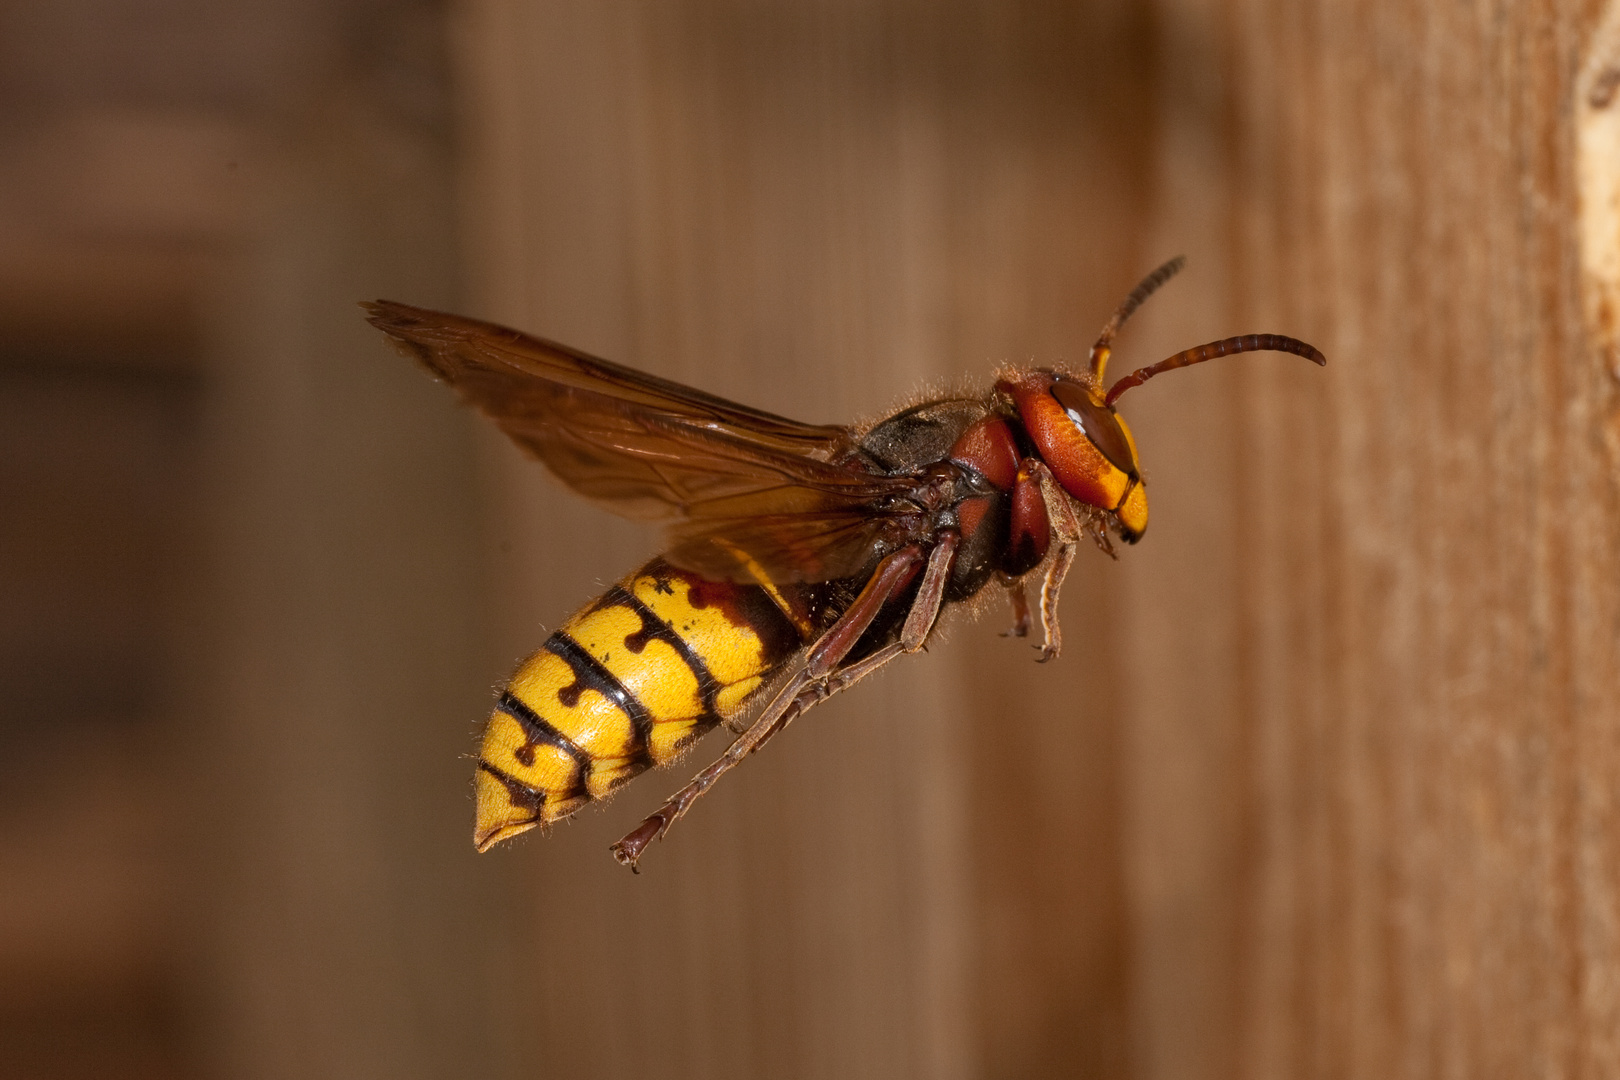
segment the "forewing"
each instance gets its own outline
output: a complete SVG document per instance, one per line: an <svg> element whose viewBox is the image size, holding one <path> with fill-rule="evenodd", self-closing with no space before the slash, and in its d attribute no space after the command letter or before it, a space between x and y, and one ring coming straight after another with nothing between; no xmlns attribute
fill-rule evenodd
<svg viewBox="0 0 1620 1080"><path fill-rule="evenodd" d="M492 324L390 302L366 304L369 320L496 422L498 426L575 490L626 516L673 520L671 559L709 577L736 580L826 580L859 572L879 540L903 528L912 481L828 463L853 444L848 428L807 425L732 402Z"/></svg>

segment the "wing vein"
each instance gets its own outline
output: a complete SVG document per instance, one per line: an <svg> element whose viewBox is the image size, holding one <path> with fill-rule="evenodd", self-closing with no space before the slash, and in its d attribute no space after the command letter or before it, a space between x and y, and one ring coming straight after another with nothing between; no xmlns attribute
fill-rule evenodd
<svg viewBox="0 0 1620 1080"><path fill-rule="evenodd" d="M916 481L835 464L855 446L848 427L805 424L733 402L496 325L383 300L366 306L369 318L404 352L449 384L571 489L622 515L670 521L670 560L713 579L751 581L760 568L775 581L826 580L854 575L882 553L879 548L903 531L904 499Z"/></svg>

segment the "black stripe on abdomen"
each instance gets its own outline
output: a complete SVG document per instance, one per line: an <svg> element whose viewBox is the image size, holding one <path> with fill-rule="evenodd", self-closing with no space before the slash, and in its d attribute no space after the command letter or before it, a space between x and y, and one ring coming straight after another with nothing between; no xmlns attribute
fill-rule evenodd
<svg viewBox="0 0 1620 1080"><path fill-rule="evenodd" d="M572 709L578 705L581 694L587 689L596 691L618 708L629 718L636 743L636 758L650 763L649 748L653 718L644 704L576 640L564 631L560 630L553 633L543 647L566 662L576 678L574 683L557 691L558 700L566 707Z"/></svg>
<svg viewBox="0 0 1620 1080"><path fill-rule="evenodd" d="M548 745L563 751L575 762L578 772L576 783L578 789L583 790L592 765L592 759L589 753L540 716L510 690L505 690L498 699L496 707L515 719L523 729L528 742L533 745Z"/></svg>
<svg viewBox="0 0 1620 1080"><path fill-rule="evenodd" d="M659 640L669 644L692 674L698 686L701 703L706 717L717 717L716 697L721 687L702 658L698 656L689 643L676 632L672 626L621 585L615 585L605 593L596 606L597 610L618 606L634 612L642 622L640 631L625 638L624 645L632 654L640 654L650 640Z"/></svg>

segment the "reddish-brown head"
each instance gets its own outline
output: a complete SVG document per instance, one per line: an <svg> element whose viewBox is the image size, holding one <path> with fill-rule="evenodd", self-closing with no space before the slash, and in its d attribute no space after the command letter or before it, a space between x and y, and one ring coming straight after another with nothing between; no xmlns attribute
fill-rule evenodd
<svg viewBox="0 0 1620 1080"><path fill-rule="evenodd" d="M1125 542L1134 543L1142 537L1147 523L1147 504L1133 438L1113 404L1122 394L1162 372L1244 352L1267 350L1298 354L1322 366L1326 361L1321 352L1307 343L1279 335L1249 335L1210 342L1129 374L1104 391L1104 376L1114 336L1140 304L1184 266L1182 258L1170 260L1144 279L1110 318L1090 352L1088 373L1081 377L1048 370L1036 370L999 380L995 389L1010 397L1035 449L1069 496L1106 514Z"/></svg>
<svg viewBox="0 0 1620 1080"><path fill-rule="evenodd" d="M1127 427L1092 383L1059 372L1036 370L997 382L997 390L1011 397L1021 422L1037 452L1064 490L1077 501L1115 517L1121 538L1130 544L1139 540L1146 526L1146 504L1134 442Z"/></svg>

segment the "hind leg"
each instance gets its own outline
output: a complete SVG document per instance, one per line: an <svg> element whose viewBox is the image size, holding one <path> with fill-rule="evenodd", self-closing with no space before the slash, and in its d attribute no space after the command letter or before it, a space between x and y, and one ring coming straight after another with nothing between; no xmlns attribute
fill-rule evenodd
<svg viewBox="0 0 1620 1080"><path fill-rule="evenodd" d="M804 664L794 673L748 729L739 736L719 759L709 765L611 848L617 860L635 871L646 846L663 835L718 779L806 711L872 673L900 655L920 650L937 619L959 538L953 531L942 533L928 559L925 575L901 632L900 640L849 666L839 666L878 614L913 581L922 564L921 547L913 544L887 557L847 612L808 650Z"/></svg>

